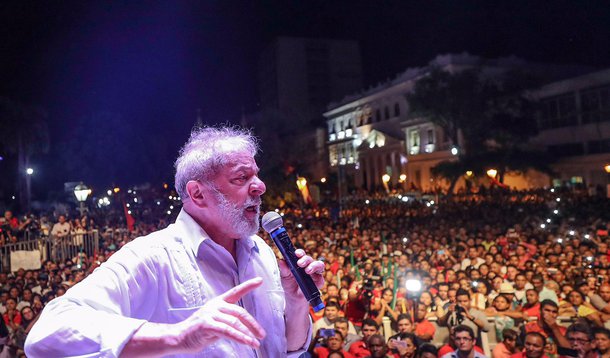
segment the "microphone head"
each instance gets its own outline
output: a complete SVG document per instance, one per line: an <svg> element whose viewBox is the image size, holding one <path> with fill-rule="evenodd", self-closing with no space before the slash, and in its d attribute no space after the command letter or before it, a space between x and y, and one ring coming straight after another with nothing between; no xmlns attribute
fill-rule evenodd
<svg viewBox="0 0 610 358"><path fill-rule="evenodd" d="M283 221L281 215L280 216L277 212L271 211L269 212L268 212L263 216L261 221L263 229L268 233L270 233L279 227L283 225Z"/></svg>

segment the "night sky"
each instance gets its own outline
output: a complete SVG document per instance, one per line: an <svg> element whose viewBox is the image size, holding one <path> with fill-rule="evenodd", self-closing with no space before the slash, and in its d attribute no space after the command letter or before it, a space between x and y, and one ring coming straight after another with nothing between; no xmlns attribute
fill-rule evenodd
<svg viewBox="0 0 610 358"><path fill-rule="evenodd" d="M486 57L517 55L531 61L589 65L600 67L610 67L610 3L599 1L258 1L29 1L13 0L0 3L0 47L0 95L47 110L52 147L48 154L33 158L37 174L34 180L35 193L47 190L60 190L64 181L84 181L98 185L160 182L173 177L172 162L194 123L198 107L205 123L237 122L242 114L257 111L256 60L261 51L275 36L296 36L358 40L361 46L366 87L384 81L409 67L424 65L438 54L464 52Z"/></svg>

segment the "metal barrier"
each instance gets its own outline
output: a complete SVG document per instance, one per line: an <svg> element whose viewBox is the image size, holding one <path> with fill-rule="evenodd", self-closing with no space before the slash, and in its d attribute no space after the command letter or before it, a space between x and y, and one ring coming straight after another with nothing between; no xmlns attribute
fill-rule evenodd
<svg viewBox="0 0 610 358"><path fill-rule="evenodd" d="M4 245L0 247L0 272L7 272L16 271L20 267L12 267L10 257L12 252L21 251L39 251L41 262L49 259L56 262L72 259L82 252L89 256L96 254L99 247L99 234L97 230L93 230L85 233L77 233L62 237L52 236L26 240Z"/></svg>

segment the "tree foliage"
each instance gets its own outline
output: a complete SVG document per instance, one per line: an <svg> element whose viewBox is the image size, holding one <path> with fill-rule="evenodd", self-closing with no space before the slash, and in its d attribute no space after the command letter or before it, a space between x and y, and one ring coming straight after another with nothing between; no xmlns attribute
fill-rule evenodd
<svg viewBox="0 0 610 358"><path fill-rule="evenodd" d="M538 130L535 118L537 104L528 95L527 90L537 84L536 79L521 71L483 71L479 68L469 69L454 73L435 68L426 76L417 81L412 93L407 95L407 99L415 116L426 118L443 129L454 144L460 144L458 132L464 136L457 161L439 163L432 173L450 180L452 190L457 180L467 169L477 173L484 173L485 169L491 167L498 168L501 179L506 171L524 171L531 168L550 173L548 157L541 153L528 149L526 144L528 139L536 135Z"/></svg>
<svg viewBox="0 0 610 358"><path fill-rule="evenodd" d="M6 156L12 156L14 160L7 160L5 166L11 166L7 173L4 173L4 178L17 184L16 188L19 194L20 205L24 208L28 208L30 199L26 192L26 176L25 172L29 165L32 155L48 153L50 145L50 137L48 127L46 111L38 107L21 103L5 97L0 97L0 149Z"/></svg>

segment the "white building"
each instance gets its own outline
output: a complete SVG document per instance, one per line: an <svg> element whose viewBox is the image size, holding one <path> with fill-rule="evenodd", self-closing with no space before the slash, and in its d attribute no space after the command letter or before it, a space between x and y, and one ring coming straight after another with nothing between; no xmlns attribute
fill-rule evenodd
<svg viewBox="0 0 610 358"><path fill-rule="evenodd" d="M394 187L401 186L405 189L414 187L428 191L441 183L435 183L429 170L439 162L453 157L451 150L454 145L442 129L423 118L417 118L410 114L406 95L412 91L418 79L428 74L434 66L450 72L458 71L482 65L491 70L521 64L520 60L512 59L489 61L466 54L454 55L439 56L424 67L408 69L393 80L356 95L347 97L339 103L329 104L329 110L323 114L327 121L329 159L331 171L341 171L340 175L352 186L370 189L379 188L382 184L382 176L386 174L390 175L390 185ZM406 176L406 180L401 180L401 175Z"/></svg>
<svg viewBox="0 0 610 358"><path fill-rule="evenodd" d="M557 174L553 179L553 185L559 185L568 183L575 184L580 183L604 186L608 183L608 174L604 171L604 166L610 164L610 68L600 71L594 72L545 85L535 92L536 97L541 101L542 109L539 120L541 131L538 136L532 139L532 143L545 148L552 154L558 158L558 162L553 166Z"/></svg>
<svg viewBox="0 0 610 358"><path fill-rule="evenodd" d="M356 187L370 189L381 188L383 174L390 175L390 186L406 189L415 188L426 191L442 187L446 188L447 183L433 177L430 170L440 162L456 158L452 152L463 146L462 137L458 135L460 143L453 143L443 130L425 118L418 118L410 113L406 95L412 91L417 80L426 75L435 67L451 72L477 67L491 74L517 67L525 67L547 78L566 77L568 73L583 72L583 68L530 64L516 58L488 60L466 54L438 56L425 67L409 69L392 80L353 96L347 97L340 102L330 104L324 115L327 121L329 162L331 171L338 172L346 184ZM608 122L608 88L610 71L604 71L549 84L536 93L547 105L549 111L572 108L572 117L567 118L561 113L556 117L542 116L544 128L551 125L562 126L543 131L532 143L566 154L571 150L588 155L587 159L578 158L580 167L573 167L573 160L568 158L556 167L562 171L560 178L564 180L582 180L599 182L602 176L599 171L603 169L604 154L594 153L590 150L610 152L610 123L591 122L588 116L604 117ZM505 183L512 187L522 188L549 185L551 179L541 174L528 173L524 176L508 173L505 177ZM595 111L596 115L580 113L584 96L588 96L587 111ZM593 100L591 96L599 99L599 104Z"/></svg>

